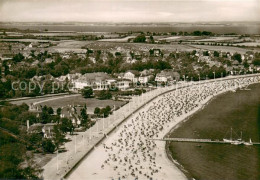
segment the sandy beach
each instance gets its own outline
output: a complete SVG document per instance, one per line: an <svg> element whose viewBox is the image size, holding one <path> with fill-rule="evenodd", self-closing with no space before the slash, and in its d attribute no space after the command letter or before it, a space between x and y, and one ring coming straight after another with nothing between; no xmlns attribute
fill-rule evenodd
<svg viewBox="0 0 260 180"><path fill-rule="evenodd" d="M238 88L259 82L259 78L249 77L238 81L233 79L220 81L216 83L213 81L201 84L196 84L181 88L163 95L159 96L129 118L115 131L92 151L67 178L70 179L132 179L136 178L141 179L186 179L185 175L168 159L165 149L165 142L152 140L155 139L161 139L175 126L200 109L211 99L217 95L229 91L233 91Z"/></svg>

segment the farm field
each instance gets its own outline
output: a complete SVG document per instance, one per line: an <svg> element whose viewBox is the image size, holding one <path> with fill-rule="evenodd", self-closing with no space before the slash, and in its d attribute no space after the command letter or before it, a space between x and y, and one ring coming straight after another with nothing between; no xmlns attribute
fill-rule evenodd
<svg viewBox="0 0 260 180"><path fill-rule="evenodd" d="M237 39L237 37L212 37L203 39L195 40L193 41L204 42L211 42L226 41L232 41Z"/></svg>
<svg viewBox="0 0 260 180"><path fill-rule="evenodd" d="M244 54L248 51L252 51L251 50L255 51L256 50L252 49L247 48L247 49L237 47L225 46L216 46L200 45L190 45L193 47L198 49L202 49L214 51L221 51L226 52L237 53L235 52L239 53Z"/></svg>
<svg viewBox="0 0 260 180"><path fill-rule="evenodd" d="M41 43L45 43L49 42L53 43L57 41L47 40L33 39L0 39L0 41L7 42L24 42L39 43L37 42Z"/></svg>
<svg viewBox="0 0 260 180"><path fill-rule="evenodd" d="M124 38L110 39L104 39L98 40L101 42L128 42L129 39L137 37L135 36L129 36Z"/></svg>
<svg viewBox="0 0 260 180"><path fill-rule="evenodd" d="M238 43L233 45L237 46L239 45L240 46L251 46L255 47L260 46L260 42L246 42L244 43Z"/></svg>

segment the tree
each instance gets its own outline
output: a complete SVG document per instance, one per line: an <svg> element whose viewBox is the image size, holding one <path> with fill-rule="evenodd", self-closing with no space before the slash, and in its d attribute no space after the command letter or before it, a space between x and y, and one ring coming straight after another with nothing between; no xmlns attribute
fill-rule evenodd
<svg viewBox="0 0 260 180"><path fill-rule="evenodd" d="M90 98L93 94L93 89L90 87L84 87L84 89L82 89L81 93L84 98Z"/></svg>
<svg viewBox="0 0 260 180"><path fill-rule="evenodd" d="M133 42L138 43L144 43L146 40L146 38L144 34L141 34L137 36L133 41Z"/></svg>
<svg viewBox="0 0 260 180"><path fill-rule="evenodd" d="M53 142L51 141L53 140L47 139L43 141L42 145L44 152L53 153L55 150L55 146Z"/></svg>
<svg viewBox="0 0 260 180"><path fill-rule="evenodd" d="M73 134L74 130L74 127L71 121L72 120L70 120L67 118L62 118L61 121L60 130L64 133L70 132L68 133Z"/></svg>
<svg viewBox="0 0 260 180"><path fill-rule="evenodd" d="M233 59L238 61L240 64L242 61L242 59L241 54L236 53L233 55Z"/></svg>
<svg viewBox="0 0 260 180"><path fill-rule="evenodd" d="M42 142L42 134L38 133L33 133L29 135L28 140L32 146L40 147L40 146Z"/></svg>
<svg viewBox="0 0 260 180"><path fill-rule="evenodd" d="M51 122L51 113L50 115L51 111L52 108L52 112L53 111L52 107L51 109L49 108L45 105L46 106L42 107L42 112L40 114L40 118L39 116L40 122L45 124Z"/></svg>
<svg viewBox="0 0 260 180"><path fill-rule="evenodd" d="M151 57L152 56L154 55L154 49L150 49L149 52Z"/></svg>
<svg viewBox="0 0 260 180"><path fill-rule="evenodd" d="M150 42L153 43L154 43L154 39L153 36L150 36Z"/></svg>
<svg viewBox="0 0 260 180"><path fill-rule="evenodd" d="M1 164L0 173L0 177L4 179L21 179L22 177L21 170L19 166L19 164L23 162L24 160L23 156L25 156L26 150L24 145L16 142L12 142L11 138L9 143L5 142L1 137L1 141L0 152L1 152L0 156ZM0 136L3 137L4 137L1 131Z"/></svg>
<svg viewBox="0 0 260 180"><path fill-rule="evenodd" d="M65 140L65 136L63 132L61 131L60 126L61 125L55 125L54 128L54 139L53 137L54 143L57 149L63 144Z"/></svg>
<svg viewBox="0 0 260 180"><path fill-rule="evenodd" d="M23 123L25 124L28 119L29 121L30 122L28 123L33 124L38 122L38 118L37 118L35 113L30 112L26 111L22 112L20 115L19 113L18 120L19 120Z"/></svg>
<svg viewBox="0 0 260 180"><path fill-rule="evenodd" d="M85 107L81 109L81 122L82 126L87 126L88 122L88 116L86 112L87 112L87 108Z"/></svg>
<svg viewBox="0 0 260 180"><path fill-rule="evenodd" d="M246 60L243 64L246 69L247 67L248 69L249 65L247 61Z"/></svg>
<svg viewBox="0 0 260 180"><path fill-rule="evenodd" d="M56 111L57 115L60 116L62 111L61 107L60 109L59 107Z"/></svg>
<svg viewBox="0 0 260 180"><path fill-rule="evenodd" d="M219 52L218 51L214 51L214 57L219 57Z"/></svg>
<svg viewBox="0 0 260 180"><path fill-rule="evenodd" d="M194 31L192 34L195 36L201 36L202 35L201 31Z"/></svg>
<svg viewBox="0 0 260 180"><path fill-rule="evenodd" d="M106 90L101 90L101 91L97 93L97 95L98 99L103 100L107 99L111 99L112 97L112 93L111 95L110 91Z"/></svg>
<svg viewBox="0 0 260 180"><path fill-rule="evenodd" d="M50 123L51 122L49 113L46 111L42 111L40 114L40 118L39 118L41 123L46 124L46 123Z"/></svg>
<svg viewBox="0 0 260 180"><path fill-rule="evenodd" d="M107 112L109 112L110 114L111 110L111 107L110 106L106 106L106 108L105 108Z"/></svg>
<svg viewBox="0 0 260 180"><path fill-rule="evenodd" d="M111 109L110 106L106 106L106 107L101 109L100 114L100 115L104 115L104 117L109 117L107 116L111 113Z"/></svg>
<svg viewBox="0 0 260 180"><path fill-rule="evenodd" d="M184 34L181 30L180 32L179 30L178 35L182 36Z"/></svg>
<svg viewBox="0 0 260 180"><path fill-rule="evenodd" d="M36 164L36 166L30 165L33 163L29 163L27 161L27 164L29 164L28 167L22 169L21 172L21 173L24 178L22 179L39 179L40 174L42 173L43 169L39 168Z"/></svg>
<svg viewBox="0 0 260 180"><path fill-rule="evenodd" d="M204 31L200 34L202 35L205 36L209 36L214 34L212 32Z"/></svg>
<svg viewBox="0 0 260 180"><path fill-rule="evenodd" d="M208 51L204 51L203 54L203 56L209 56L209 55Z"/></svg>
<svg viewBox="0 0 260 180"><path fill-rule="evenodd" d="M48 107L48 112L50 115L54 114L54 111L52 107Z"/></svg>
<svg viewBox="0 0 260 180"><path fill-rule="evenodd" d="M260 57L259 59L255 59L253 62L254 65L256 66L260 66Z"/></svg>
<svg viewBox="0 0 260 180"><path fill-rule="evenodd" d="M16 54L13 58L13 60L15 63L20 62L24 59L24 56L20 53Z"/></svg>
<svg viewBox="0 0 260 180"><path fill-rule="evenodd" d="M121 56L121 53L120 52L116 52L115 55L116 56Z"/></svg>
<svg viewBox="0 0 260 180"><path fill-rule="evenodd" d="M100 108L98 107L96 107L94 111L95 116L96 115L99 115L100 113Z"/></svg>

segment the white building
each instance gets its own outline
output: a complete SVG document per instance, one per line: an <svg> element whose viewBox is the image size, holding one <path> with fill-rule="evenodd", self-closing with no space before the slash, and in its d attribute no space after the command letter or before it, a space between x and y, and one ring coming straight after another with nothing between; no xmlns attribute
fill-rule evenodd
<svg viewBox="0 0 260 180"><path fill-rule="evenodd" d="M85 87L91 86L92 85L88 82L83 80L76 80L74 83L74 88L78 90L80 90L84 88Z"/></svg>
<svg viewBox="0 0 260 180"><path fill-rule="evenodd" d="M138 79L141 84L145 84L148 83L148 82L150 78L150 76L140 76Z"/></svg>
<svg viewBox="0 0 260 180"><path fill-rule="evenodd" d="M116 86L118 89L123 90L128 89L130 87L131 81L129 80L121 80L123 81L118 81L116 84Z"/></svg>
<svg viewBox="0 0 260 180"><path fill-rule="evenodd" d="M139 73L139 72L134 70L130 70L125 73L123 78L131 81L135 83L138 81L137 75L138 77Z"/></svg>
<svg viewBox="0 0 260 180"><path fill-rule="evenodd" d="M166 82L176 80L177 82L180 78L180 77L179 73L171 71L163 71L159 73L158 73L155 78L155 81L158 82Z"/></svg>
<svg viewBox="0 0 260 180"><path fill-rule="evenodd" d="M115 80L111 78L108 74L101 72L97 72L99 73L88 73L83 75L79 78L77 80L73 81L74 85L74 90L80 90L84 88L85 87L92 87L94 91L95 90L101 90L108 89L111 85L111 84L115 82Z"/></svg>

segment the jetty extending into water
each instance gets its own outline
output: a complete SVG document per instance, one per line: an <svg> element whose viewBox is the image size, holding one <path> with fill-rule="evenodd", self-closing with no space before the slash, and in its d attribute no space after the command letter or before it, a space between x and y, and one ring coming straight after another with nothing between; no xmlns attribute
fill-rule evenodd
<svg viewBox="0 0 260 180"><path fill-rule="evenodd" d="M198 139L182 138L165 138L161 139L151 139L149 140L164 141L180 142L184 142L199 143L209 143L224 144L232 144L232 142L226 141L215 140L207 139ZM260 145L260 142L252 142L252 145ZM241 143L242 146L245 143ZM239 144L234 144L237 145Z"/></svg>

